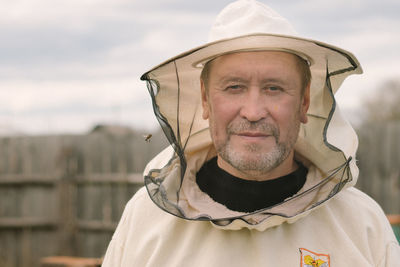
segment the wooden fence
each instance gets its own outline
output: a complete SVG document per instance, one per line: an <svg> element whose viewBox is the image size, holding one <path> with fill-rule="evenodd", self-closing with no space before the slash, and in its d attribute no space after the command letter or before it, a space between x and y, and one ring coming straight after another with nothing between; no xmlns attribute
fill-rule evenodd
<svg viewBox="0 0 400 267"><path fill-rule="evenodd" d="M142 175L139 173L150 159L166 145L160 133L155 134L150 143L144 140L141 133L128 132L118 133L102 130L83 136L74 136L70 135L60 136L20 137L0 138L0 267L38 267L40 258L50 256L60 255L90 257L101 257L104 253L127 202L142 185Z"/></svg>
<svg viewBox="0 0 400 267"><path fill-rule="evenodd" d="M382 123L363 125L358 129L359 141L360 141L358 153L358 164L360 171L357 187L375 199L382 207L387 214L400 214L400 122Z"/></svg>

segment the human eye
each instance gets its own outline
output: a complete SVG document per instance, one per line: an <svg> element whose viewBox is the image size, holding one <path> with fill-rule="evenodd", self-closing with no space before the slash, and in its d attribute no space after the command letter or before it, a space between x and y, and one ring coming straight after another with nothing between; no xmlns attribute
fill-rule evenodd
<svg viewBox="0 0 400 267"><path fill-rule="evenodd" d="M225 91L236 92L240 91L244 89L244 86L239 84L230 84L232 85L227 85L225 89Z"/></svg>
<svg viewBox="0 0 400 267"><path fill-rule="evenodd" d="M271 85L265 87L265 91L273 93L277 93L278 92L283 91L283 88L279 86Z"/></svg>
<svg viewBox="0 0 400 267"><path fill-rule="evenodd" d="M276 86L269 86L266 88L270 91L279 91L282 89L280 87Z"/></svg>

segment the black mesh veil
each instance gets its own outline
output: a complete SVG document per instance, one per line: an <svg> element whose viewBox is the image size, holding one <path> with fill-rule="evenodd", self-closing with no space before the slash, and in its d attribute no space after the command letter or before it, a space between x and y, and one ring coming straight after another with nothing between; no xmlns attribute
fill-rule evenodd
<svg viewBox="0 0 400 267"><path fill-rule="evenodd" d="M147 167L145 173L145 184L152 200L162 209L174 215L187 219L212 220L220 224L227 224L234 219L240 219L252 224L260 222L272 215L277 215L288 218L312 209L333 196L346 186L354 184L358 173L354 157L357 146L357 139L351 127L341 115L333 95L346 77L353 73L361 73L361 69L356 59L348 52L322 43L304 39L276 35L254 34L252 35L214 42L192 50L167 61L144 74L141 79L146 81L152 100L154 112L171 146L154 159ZM200 88L200 73L204 62L223 54L238 51L259 51L261 50L277 50L293 53L304 58L309 62L312 75L311 94L311 103L308 113L308 123L301 126L298 140L295 147L296 154L309 165L317 166L318 179L308 181L303 189L296 195L274 206L248 214L240 214L228 211L218 212L196 202L197 191L194 180L195 174L201 166L211 155L215 155L208 129L208 122L202 119L202 112ZM345 141L342 136L348 136Z"/></svg>

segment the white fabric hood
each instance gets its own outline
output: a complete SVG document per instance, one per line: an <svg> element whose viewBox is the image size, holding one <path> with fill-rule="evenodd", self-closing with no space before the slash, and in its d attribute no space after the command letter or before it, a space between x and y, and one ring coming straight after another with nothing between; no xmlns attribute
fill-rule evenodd
<svg viewBox="0 0 400 267"><path fill-rule="evenodd" d="M263 4L252 0L239 0L227 6L219 15L210 33L210 42L174 57L146 72L141 79L146 81L152 98L154 111L171 145L148 164L144 172L146 186L151 198L159 207L167 212L186 219L210 220L220 225L235 225L234 220L238 219L248 225L257 225L274 215L268 227L301 216L334 196L344 188L355 184L358 173L355 158L358 142L355 132L342 115L333 95L348 75L363 73L356 58L349 52L331 45L316 41L299 37L287 20ZM309 175L303 189L296 195L275 206L249 214L240 213L227 210L210 201L197 187L194 181L196 173L204 162L215 155L208 128L208 122L201 118L202 111L200 89L200 73L204 63L223 54L241 51L261 51L264 50L283 51L296 54L309 62L312 76L311 89L311 103L308 112L308 123L301 126L298 140L295 147L296 156L309 170Z"/></svg>

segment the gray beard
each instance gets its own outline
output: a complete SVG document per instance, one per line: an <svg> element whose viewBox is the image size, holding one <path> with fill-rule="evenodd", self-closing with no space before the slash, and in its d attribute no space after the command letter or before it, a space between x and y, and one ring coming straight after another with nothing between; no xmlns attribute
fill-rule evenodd
<svg viewBox="0 0 400 267"><path fill-rule="evenodd" d="M287 142L279 142L280 136L279 128L272 124L264 122L254 122L242 121L239 123L235 123L229 126L227 130L228 137L226 142L216 147L219 156L239 171L246 173L261 175L266 174L281 164L289 155L297 139L300 123L297 124L288 138ZM231 135L246 130L256 130L273 136L275 140L275 145L269 152L261 151L260 145L252 144L246 146L247 153L242 153L235 150L231 145L230 139Z"/></svg>

